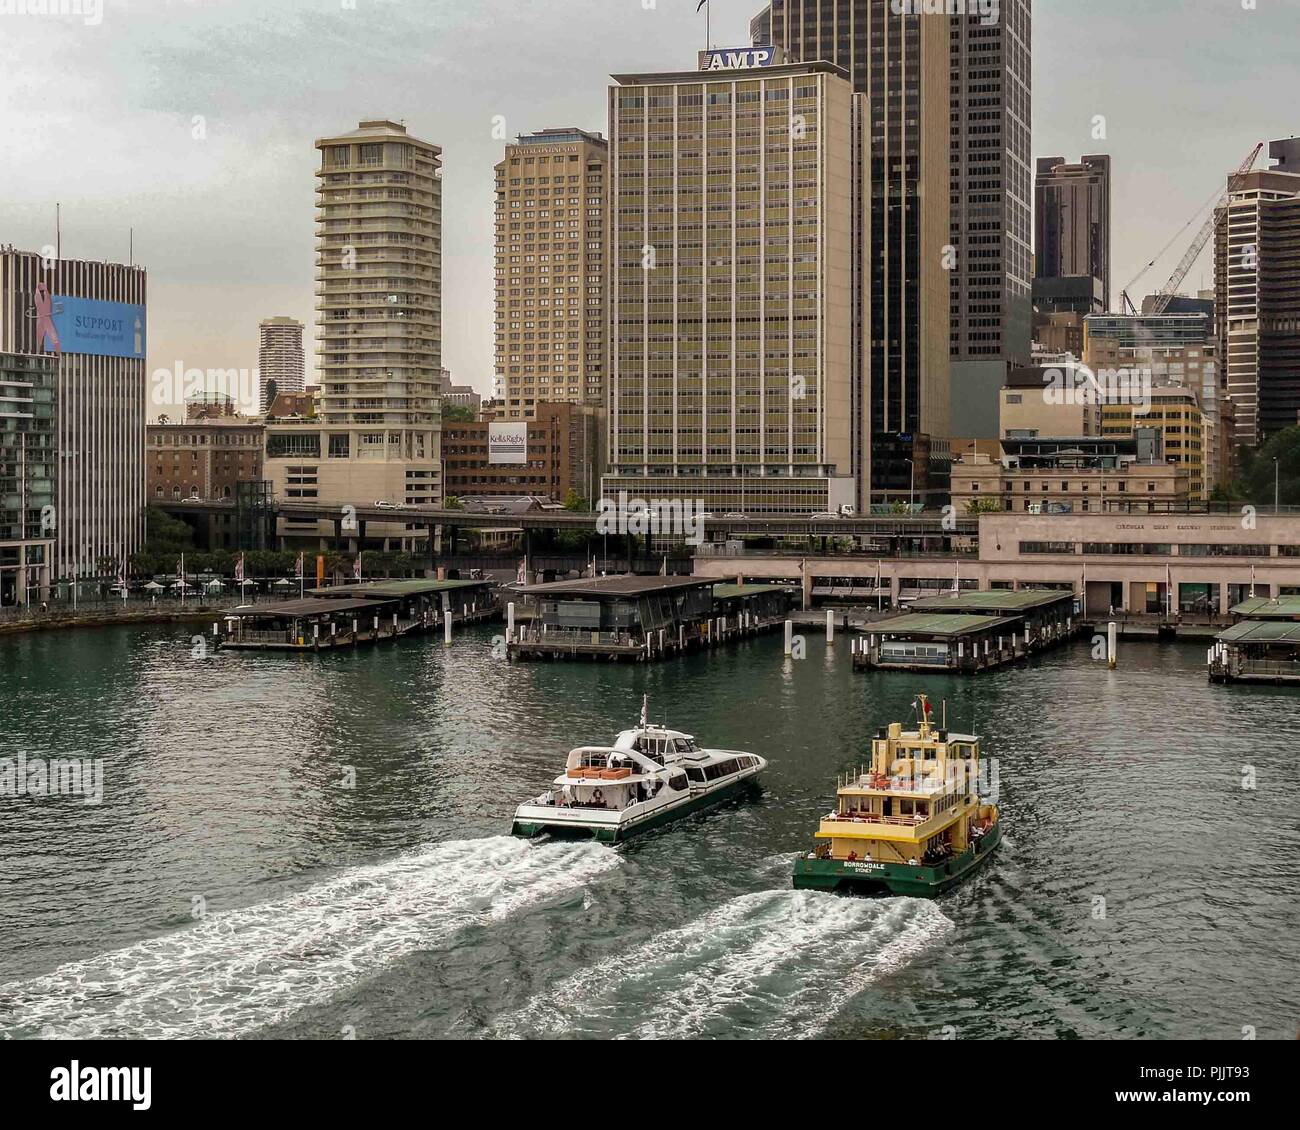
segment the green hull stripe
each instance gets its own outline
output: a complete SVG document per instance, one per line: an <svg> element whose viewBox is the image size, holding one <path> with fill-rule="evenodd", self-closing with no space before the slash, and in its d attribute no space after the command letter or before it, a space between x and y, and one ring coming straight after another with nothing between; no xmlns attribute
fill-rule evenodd
<svg viewBox="0 0 1300 1130"><path fill-rule="evenodd" d="M884 886L893 894L919 896L937 895L951 888L980 866L999 844L1001 835L1000 822L978 844L938 867L916 866L905 864L879 864L867 869L860 865L837 860L801 858L796 861L793 876L793 887L826 890L841 888Z"/></svg>

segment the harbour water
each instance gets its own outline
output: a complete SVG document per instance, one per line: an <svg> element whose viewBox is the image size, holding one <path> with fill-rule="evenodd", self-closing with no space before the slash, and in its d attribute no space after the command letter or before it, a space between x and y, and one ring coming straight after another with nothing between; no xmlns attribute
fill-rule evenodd
<svg viewBox="0 0 1300 1130"><path fill-rule="evenodd" d="M191 628L110 628L0 639L0 756L103 758L103 802L74 797L0 797L0 1037L297 1037L698 1036L1224 1038L1294 1038L1300 1017L1300 762L1300 696L1286 689L1209 686L1200 645L1128 643L1112 672L1082 642L974 680L852 670L846 635L831 648L807 628L807 658L785 659L776 635L657 665L508 664L492 651L493 628L339 655L191 654ZM791 859L807 846L840 772L861 762L874 727L906 718L916 690L946 702L951 726L979 732L997 765L1005 838L990 865L939 900L852 899L790 889ZM605 742L636 719L644 693L652 716L712 744L758 752L772 760L759 797L687 819L614 849L585 843L525 842L506 837L515 803L544 787L572 745Z"/></svg>

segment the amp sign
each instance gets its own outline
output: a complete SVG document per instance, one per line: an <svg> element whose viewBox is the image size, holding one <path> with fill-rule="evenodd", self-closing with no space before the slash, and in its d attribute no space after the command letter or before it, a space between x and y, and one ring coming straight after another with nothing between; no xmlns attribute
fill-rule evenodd
<svg viewBox="0 0 1300 1130"><path fill-rule="evenodd" d="M733 49L713 49L699 52L699 70L706 71L764 68L775 65L780 62L780 49L774 46L760 46L756 47Z"/></svg>

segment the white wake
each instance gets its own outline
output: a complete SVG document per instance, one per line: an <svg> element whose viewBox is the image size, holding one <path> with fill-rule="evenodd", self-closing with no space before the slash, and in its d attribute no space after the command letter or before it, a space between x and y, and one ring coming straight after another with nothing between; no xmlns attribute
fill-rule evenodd
<svg viewBox="0 0 1300 1130"><path fill-rule="evenodd" d="M772 890L741 896L681 927L659 933L630 951L612 956L566 979L495 1024L493 1034L519 1037L617 1035L631 1038L748 1037L804 1037L818 1034L850 1000L878 979L903 966L955 927L931 901L903 898L857 899L810 891Z"/></svg>
<svg viewBox="0 0 1300 1130"><path fill-rule="evenodd" d="M619 865L618 854L592 843L531 844L509 836L445 843L382 863L352 869L279 900L210 915L192 926L61 967L46 975L0 987L0 1035L74 1039L234 1037L278 1021L306 1006L321 1003L407 954L438 945L470 923L499 920L566 890L573 890Z"/></svg>

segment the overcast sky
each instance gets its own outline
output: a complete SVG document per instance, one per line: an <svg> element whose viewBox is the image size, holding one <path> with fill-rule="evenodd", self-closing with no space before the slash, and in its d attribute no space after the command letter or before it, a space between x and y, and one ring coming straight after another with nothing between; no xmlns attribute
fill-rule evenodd
<svg viewBox="0 0 1300 1130"><path fill-rule="evenodd" d="M149 269L149 367L253 368L259 319L282 313L307 322L308 364L313 365L314 138L351 129L363 118L391 117L444 149L444 361L457 381L490 393L493 364L493 168L503 145L491 135L494 115L504 115L509 135L568 124L605 132L605 92L610 72L691 68L705 35L692 0L103 0L102 22L90 27L82 17L6 13L23 0L0 0L0 241L35 250L53 241L55 200L62 206L65 256L127 261L129 228L135 228L135 258ZM1108 152L1114 158L1113 297L1210 197L1255 143L1300 133L1299 0L1211 0L1037 0L1034 6L1033 155ZM713 0L714 45L744 45L759 0ZM1138 295L1159 287L1180 257L1194 225L1138 285ZM1213 285L1208 253L1188 278L1188 288ZM1091 137L1096 114L1107 116L1107 141Z"/></svg>

